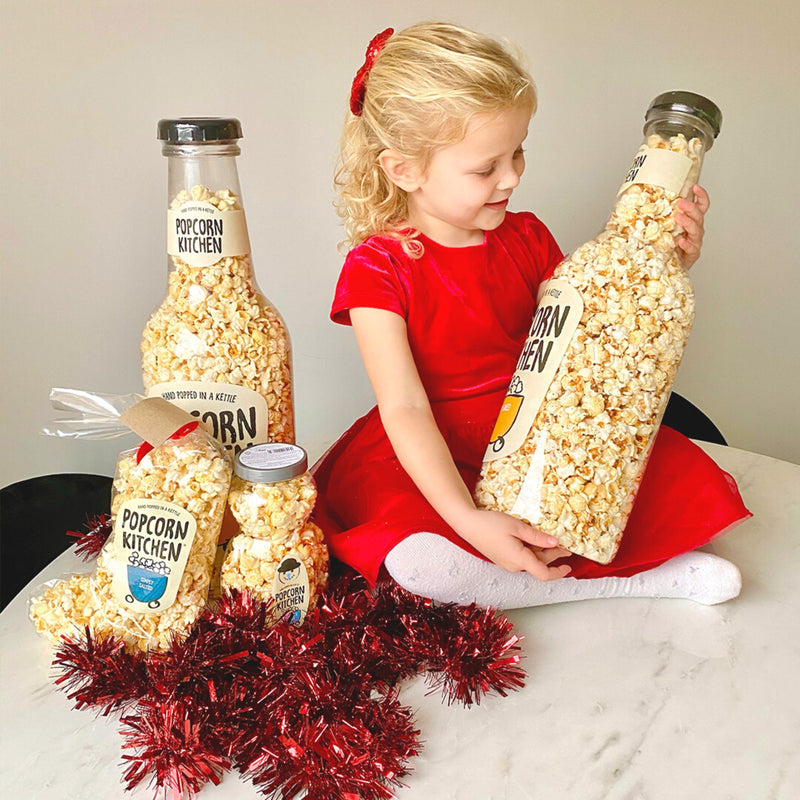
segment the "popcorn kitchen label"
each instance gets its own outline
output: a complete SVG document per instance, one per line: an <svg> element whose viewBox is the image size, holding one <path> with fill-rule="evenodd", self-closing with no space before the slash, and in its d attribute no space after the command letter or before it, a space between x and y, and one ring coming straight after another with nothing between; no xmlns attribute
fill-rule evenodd
<svg viewBox="0 0 800 800"><path fill-rule="evenodd" d="M576 330L583 312L583 303L580 293L566 281L555 279L543 284L540 300L526 340L484 456L484 463L514 453L525 441L554 376Z"/></svg>
<svg viewBox="0 0 800 800"><path fill-rule="evenodd" d="M191 201L167 212L168 229L167 234L167 253L194 267L206 267L211 266L227 256L241 256L251 252L244 210L221 210L209 202L201 201Z"/></svg>
<svg viewBox="0 0 800 800"><path fill-rule="evenodd" d="M282 558L278 566L273 580L272 593L274 600L273 613L276 619L285 619L289 622L300 626L304 620L308 610L310 597L308 573L305 566L297 552L291 551Z"/></svg>
<svg viewBox="0 0 800 800"><path fill-rule="evenodd" d="M633 184L646 184L663 188L674 194L680 194L682 188L692 166L692 161L689 157L668 149L644 147L639 150L634 159L622 185L616 195L621 196Z"/></svg>
<svg viewBox="0 0 800 800"><path fill-rule="evenodd" d="M115 519L112 550L114 560L112 591L119 602L134 611L144 613L161 613L175 602L189 555L194 541L197 525L193 516L182 507L170 502L150 499L132 499L123 503L118 510Z"/></svg>
<svg viewBox="0 0 800 800"><path fill-rule="evenodd" d="M208 433L233 454L246 449L252 445L266 442L268 438L268 409L266 399L259 393L246 387L215 382L187 381L175 381L153 385L148 392L149 397L157 396L164 398L200 420Z"/></svg>

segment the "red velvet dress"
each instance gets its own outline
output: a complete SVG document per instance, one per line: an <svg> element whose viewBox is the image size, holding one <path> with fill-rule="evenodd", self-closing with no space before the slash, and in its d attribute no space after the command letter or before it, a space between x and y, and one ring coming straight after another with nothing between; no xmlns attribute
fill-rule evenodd
<svg viewBox="0 0 800 800"><path fill-rule="evenodd" d="M500 228L486 233L484 244L450 249L422 236L425 252L419 260L407 256L396 239L376 236L349 252L338 283L330 317L337 323L350 324L349 309L359 307L381 308L405 318L411 350L439 428L470 491L477 482L484 452L532 319L538 287L563 257L549 230L531 213L508 213ZM324 531L332 554L375 583L388 550L414 532L427 531L440 534L478 557L483 557L455 533L427 502L397 460L375 407L346 431L313 468L319 492L314 518ZM566 559L575 577L633 574L706 543L748 515L733 481L696 444L664 426L658 436L620 549L612 564L603 566L576 555Z"/></svg>

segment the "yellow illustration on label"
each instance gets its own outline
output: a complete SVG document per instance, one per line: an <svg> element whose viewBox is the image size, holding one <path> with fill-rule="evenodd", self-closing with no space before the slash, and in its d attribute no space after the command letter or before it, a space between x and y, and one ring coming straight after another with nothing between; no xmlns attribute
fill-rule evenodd
<svg viewBox="0 0 800 800"><path fill-rule="evenodd" d="M159 396L173 403L201 421L206 430L230 452L234 454L255 444L268 442L268 409L266 399L255 391L245 387L221 383L210 383L195 381L173 381L155 385L150 388L148 396Z"/></svg>
<svg viewBox="0 0 800 800"><path fill-rule="evenodd" d="M513 453L524 443L559 365L577 328L583 312L583 303L580 293L564 279L554 279L543 284L540 290L540 300L508 391L502 405L483 460L491 461Z"/></svg>
<svg viewBox="0 0 800 800"><path fill-rule="evenodd" d="M146 613L161 613L172 605L175 601L195 536L197 526L194 517L182 507L170 502L150 499L132 499L123 503L116 514L113 532L113 575L112 590L117 600L135 612Z"/></svg>
<svg viewBox="0 0 800 800"><path fill-rule="evenodd" d="M692 162L689 157L668 149L641 147L634 158L623 183L617 193L617 197L625 192L629 187L635 184L646 184L663 188L675 194L680 194L687 177L692 166Z"/></svg>
<svg viewBox="0 0 800 800"><path fill-rule="evenodd" d="M494 450L498 450L505 444L505 438L515 423L524 399L522 381L515 377L512 381L509 392L504 400L493 431L490 440Z"/></svg>
<svg viewBox="0 0 800 800"><path fill-rule="evenodd" d="M212 204L204 201L190 201L167 211L167 252L190 266L199 267L208 267L218 262L224 257L245 255L251 252L244 210L230 210L222 211Z"/></svg>

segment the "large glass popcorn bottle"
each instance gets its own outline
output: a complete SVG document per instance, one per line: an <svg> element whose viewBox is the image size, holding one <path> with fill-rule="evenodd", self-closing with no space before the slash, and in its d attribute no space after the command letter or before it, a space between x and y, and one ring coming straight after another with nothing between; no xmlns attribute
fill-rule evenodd
<svg viewBox="0 0 800 800"><path fill-rule="evenodd" d="M558 538L560 546L605 565L615 556L694 320L694 296L691 281L679 258L676 242L682 232L673 219L677 199L690 196L700 173L704 153L711 147L721 127L721 112L710 100L696 94L674 91L657 96L646 113L643 141L620 189L612 216L599 236L580 247L556 268L553 279L541 286L539 304L489 444L475 495L479 506L507 512Z"/></svg>
<svg viewBox="0 0 800 800"><path fill-rule="evenodd" d="M200 419L209 431L232 455L252 445L270 441L295 442L290 343L285 323L273 305L260 292L253 276L249 241L236 164L242 132L239 120L218 118L184 118L159 121L158 132L168 163L167 252L170 266L167 297L146 324L141 345L144 386L149 396L162 396Z"/></svg>

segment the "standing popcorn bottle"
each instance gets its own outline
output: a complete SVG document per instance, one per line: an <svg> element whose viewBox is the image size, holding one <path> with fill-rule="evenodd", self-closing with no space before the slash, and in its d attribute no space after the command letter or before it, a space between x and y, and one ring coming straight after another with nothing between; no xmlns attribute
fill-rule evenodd
<svg viewBox="0 0 800 800"><path fill-rule="evenodd" d="M645 116L644 139L618 193L616 206L602 234L580 247L555 269L553 279L542 286L537 310L488 447L475 495L479 506L507 512L558 538L560 546L600 563L609 563L616 553L694 320L694 295L691 281L679 258L675 242L682 232L674 221L675 201L690 194L699 177L704 154L711 147L721 127L721 112L710 100L690 92L674 91L657 96Z"/></svg>
<svg viewBox="0 0 800 800"><path fill-rule="evenodd" d="M158 132L168 164L167 250L170 266L167 297L146 324L141 345L144 385L149 396L162 396L197 417L231 455L252 445L269 441L293 442L295 436L289 335L282 317L259 291L253 276L249 241L236 164L242 132L239 120L219 118L185 118L159 121Z"/></svg>
<svg viewBox="0 0 800 800"><path fill-rule="evenodd" d="M329 559L321 528L309 521L317 495L315 483L307 468L307 456L303 448L292 444L270 443L252 447L237 454L234 461L234 475L228 500L230 508L241 530L229 543L221 572L221 588L249 591L263 601L272 600L274 619L286 618L300 625L308 611L315 607L318 597L327 584Z"/></svg>

